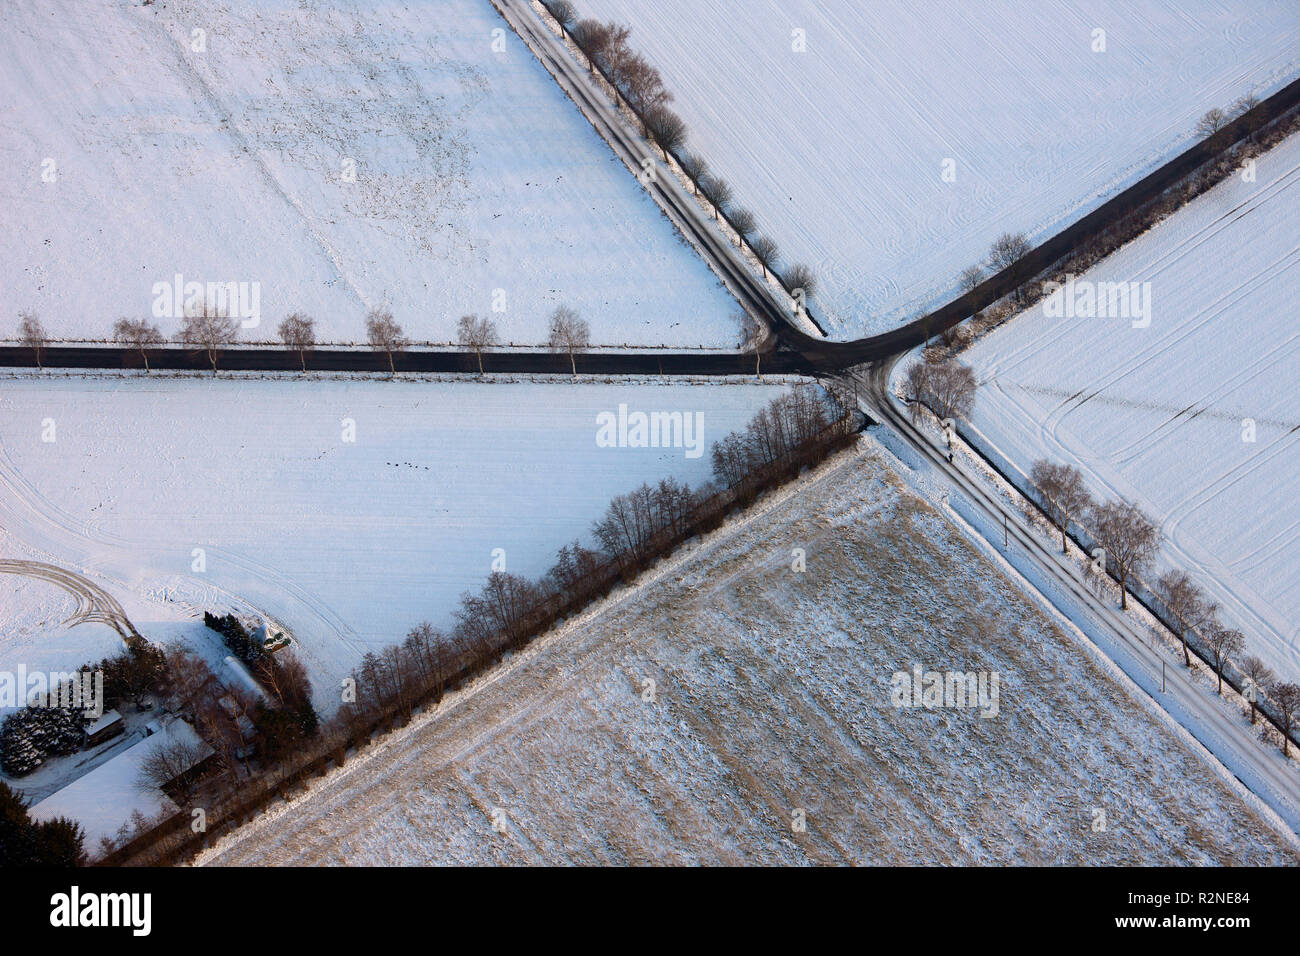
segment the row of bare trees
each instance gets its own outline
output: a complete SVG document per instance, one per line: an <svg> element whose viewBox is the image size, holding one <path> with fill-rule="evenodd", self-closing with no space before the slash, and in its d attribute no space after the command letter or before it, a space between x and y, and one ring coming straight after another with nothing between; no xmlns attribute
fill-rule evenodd
<svg viewBox="0 0 1300 956"><path fill-rule="evenodd" d="M1135 505L1121 500L1095 501L1087 488L1080 469L1041 458L1032 464L1030 478L1037 492L1038 506L1060 533L1062 553L1068 553L1068 531L1071 523L1085 527L1094 545L1094 559L1101 563L1097 570L1114 575L1119 585L1122 610L1126 610L1131 581L1140 578L1158 551L1159 533L1155 524ZM1282 731L1284 752L1288 751L1292 724L1300 712L1300 685L1276 679L1258 656L1243 657L1247 640L1239 630L1223 625L1218 604L1210 600L1185 571L1172 570L1162 573L1150 588L1166 609L1168 623L1181 641L1185 666L1192 668L1190 637L1196 634L1217 676L1220 694L1228 661L1237 661L1248 681L1252 724L1256 717L1258 693L1266 691L1273 702L1278 724ZM907 368L906 381L914 416L924 403L942 420L970 416L976 385L972 370L932 348ZM715 463L722 452L722 443L714 449Z"/></svg>
<svg viewBox="0 0 1300 956"><path fill-rule="evenodd" d="M716 222L725 219L735 234L738 249L747 246L762 270L765 280L776 271L779 255L777 243L767 235L759 235L757 220L751 211L736 204L733 190L725 180L711 172L707 160L695 153L683 152L689 135L685 122L667 106L673 99L658 70L630 46L631 28L614 22L580 17L570 0L543 0L544 5L561 30L586 58L592 76L602 75L639 123L642 135L660 149L666 162L672 156L689 181L693 192L710 202ZM815 294L816 282L810 266L795 262L778 276L800 309Z"/></svg>
<svg viewBox="0 0 1300 956"><path fill-rule="evenodd" d="M175 342L205 351L215 374L222 349L238 341L238 320L205 305L187 316ZM573 375L577 374L576 357L590 348L590 326L572 308L561 304L550 316L547 345L552 351L569 355ZM410 341L389 309L379 308L371 311L366 318L367 339L371 348L387 355L392 373L396 375L395 356L409 348ZM145 370L149 370L149 350L168 343L158 326L144 319L121 318L114 324L113 340L140 353ZM315 321L303 312L288 314L278 327L277 333L285 348L298 354L303 372L307 371L307 356L317 344ZM484 352L500 346L496 324L489 319L467 314L458 321L457 338L459 346L474 351L482 375ZM35 312L21 312L18 333L20 344L33 350L38 367L42 367L44 353L49 343L48 334Z"/></svg>
<svg viewBox="0 0 1300 956"><path fill-rule="evenodd" d="M773 401L756 415L746 430L724 440L733 450L721 460L715 452L715 473L721 486L695 489L670 477L614 497L592 528L595 549L574 541L558 550L554 565L536 581L504 570L493 570L480 590L462 593L452 629L444 633L426 622L411 630L404 642L364 657L357 679L358 698L348 713L361 724L387 712L408 715L418 701L432 694L437 699L453 676L472 672L517 649L565 614L571 614L621 580L626 582L685 538L717 526L746 490L766 486L812 462L852 434L849 417L833 417L814 387L805 385Z"/></svg>
<svg viewBox="0 0 1300 956"><path fill-rule="evenodd" d="M1068 550L1068 527L1074 523L1086 528L1096 546L1104 550L1104 570L1113 573L1120 583L1121 609L1126 609L1130 580L1141 576L1157 553L1159 538L1155 524L1137 507L1124 501L1094 502L1079 468L1042 459L1033 463L1030 476L1044 514L1060 531L1063 554ZM1300 709L1300 685L1279 680L1258 656L1242 656L1247 648L1244 633L1221 622L1219 603L1212 601L1185 571L1174 569L1159 574L1150 589L1166 610L1166 622L1181 642L1185 667L1192 668L1190 639L1196 635L1217 676L1217 691L1221 694L1225 669L1230 661L1235 661L1246 680L1243 692L1251 704L1251 723L1256 722L1259 694L1268 693L1283 733L1283 751L1288 752L1290 732Z"/></svg>

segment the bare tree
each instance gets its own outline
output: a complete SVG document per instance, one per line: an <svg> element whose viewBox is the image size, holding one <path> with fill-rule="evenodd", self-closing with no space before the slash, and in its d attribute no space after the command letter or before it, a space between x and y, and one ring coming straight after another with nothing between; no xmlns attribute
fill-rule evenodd
<svg viewBox="0 0 1300 956"><path fill-rule="evenodd" d="M223 772L222 777L229 792L239 789L241 769L245 778L252 775L247 765L250 737L256 733L253 724L260 701L254 694L242 688L219 688L219 693L201 700L195 711L194 720L195 728L214 751L214 763Z"/></svg>
<svg viewBox="0 0 1300 956"><path fill-rule="evenodd" d="M756 221L754 216L749 210L742 208L737 208L729 216L729 220L733 229L736 231L738 248L748 241L755 231L756 227Z"/></svg>
<svg viewBox="0 0 1300 956"><path fill-rule="evenodd" d="M178 338L179 342L199 350L205 351L215 374L217 370L217 361L222 347L230 344L237 340L239 326L237 321L219 309L205 302L191 311L186 317Z"/></svg>
<svg viewBox="0 0 1300 956"><path fill-rule="evenodd" d="M707 161L696 153L685 153L681 157L678 164L692 182L692 190L695 191L695 184L708 174L709 167Z"/></svg>
<svg viewBox="0 0 1300 956"><path fill-rule="evenodd" d="M737 322L740 334L740 347L742 351L753 351L756 359L756 377L761 376L761 348L767 337L767 327L746 310L738 308L733 314L733 319Z"/></svg>
<svg viewBox="0 0 1300 956"><path fill-rule="evenodd" d="M160 684L168 698L174 701L178 711L192 714L198 711L206 698L212 698L222 695L221 686L203 658L198 654L178 642L167 645Z"/></svg>
<svg viewBox="0 0 1300 956"><path fill-rule="evenodd" d="M281 649L273 655L262 655L254 665L254 669L261 685L267 689L275 703L282 708L295 708L310 702L311 686L305 666L292 649Z"/></svg>
<svg viewBox="0 0 1300 956"><path fill-rule="evenodd" d="M372 309L368 315L366 322L367 338L372 349L385 352L389 359L391 373L395 375L394 353L403 351L410 345L402 328L395 320L391 312L386 309Z"/></svg>
<svg viewBox="0 0 1300 956"><path fill-rule="evenodd" d="M984 269L978 265L972 265L963 270L959 277L959 283L962 293L969 293L979 286L984 280L985 276Z"/></svg>
<svg viewBox="0 0 1300 956"><path fill-rule="evenodd" d="M1233 104L1231 108L1231 114L1233 118L1243 115L1258 106L1259 102L1258 98L1252 93L1247 93L1238 98Z"/></svg>
<svg viewBox="0 0 1300 956"><path fill-rule="evenodd" d="M576 377L576 353L587 351L590 345L590 329L588 323L578 315L576 311L565 305L560 305L551 315L548 344L553 352L567 352L570 358L573 375Z"/></svg>
<svg viewBox="0 0 1300 956"><path fill-rule="evenodd" d="M303 313L291 313L279 324L278 333L287 350L298 351L303 372L307 371L305 359L306 352L314 347L316 343L314 320Z"/></svg>
<svg viewBox="0 0 1300 956"><path fill-rule="evenodd" d="M131 347L139 351L142 357L146 371L150 371L148 352L149 347L163 344L165 340L158 327L145 320L134 320L122 318L115 323L113 333L115 341Z"/></svg>
<svg viewBox="0 0 1300 956"><path fill-rule="evenodd" d="M1283 738L1283 753L1289 755L1289 741L1297 716L1300 712L1300 685L1275 679L1269 688L1269 695L1274 704Z"/></svg>
<svg viewBox="0 0 1300 956"><path fill-rule="evenodd" d="M188 803L198 776L197 767L207 754L207 747L200 741L168 737L168 740L159 741L140 763L137 785L142 790L156 789L161 790L174 785Z"/></svg>
<svg viewBox="0 0 1300 956"><path fill-rule="evenodd" d="M544 6L560 26L565 33L571 30L577 18L575 9L569 0L543 0Z"/></svg>
<svg viewBox="0 0 1300 956"><path fill-rule="evenodd" d="M631 29L612 22L603 23L589 19L583 19L572 28L571 36L575 43L587 57L593 75L600 69L604 70L616 84L621 64L628 52L627 42Z"/></svg>
<svg viewBox="0 0 1300 956"><path fill-rule="evenodd" d="M1228 116L1222 109L1215 107L1204 113L1198 121L1195 130L1197 134L1204 138L1212 136L1228 124Z"/></svg>
<svg viewBox="0 0 1300 956"><path fill-rule="evenodd" d="M686 143L687 129L685 122L674 112L662 106L656 106L646 113L646 133L662 150L666 162L669 152L677 152Z"/></svg>
<svg viewBox="0 0 1300 956"><path fill-rule="evenodd" d="M609 42L611 33L611 24L605 24L593 19L582 19L573 26L570 31L572 40L587 57L591 74L595 76L598 66L598 59L602 57L605 48Z"/></svg>
<svg viewBox="0 0 1300 956"><path fill-rule="evenodd" d="M1159 575L1153 586L1153 591L1165 606L1172 618L1183 647L1185 666L1191 667L1187 636L1189 632L1211 626L1218 611L1218 605L1208 601L1201 590L1186 572L1179 570L1171 570Z"/></svg>
<svg viewBox="0 0 1300 956"><path fill-rule="evenodd" d="M989 268L995 273L1011 266L1022 259L1030 250L1030 244L1023 233L1004 233L996 239L991 248L989 258Z"/></svg>
<svg viewBox="0 0 1300 956"><path fill-rule="evenodd" d="M1131 504L1120 501L1107 501L1094 506L1091 510L1091 522L1094 540L1105 550L1108 569L1113 570L1120 583L1122 609L1127 609L1127 581L1140 571L1155 553L1158 541L1156 528L1142 512Z"/></svg>
<svg viewBox="0 0 1300 956"><path fill-rule="evenodd" d="M773 268L779 259L778 247L774 240L765 235L761 235L750 244L751 250L762 267L765 281L767 279L769 270Z"/></svg>
<svg viewBox="0 0 1300 956"><path fill-rule="evenodd" d="M921 407L929 388L930 373L932 365L923 359L916 359L907 369L905 381L912 420L916 422Z"/></svg>
<svg viewBox="0 0 1300 956"><path fill-rule="evenodd" d="M698 180L699 192L714 206L715 220L719 220L722 212L730 205L732 198L732 191L726 180L707 174Z"/></svg>
<svg viewBox="0 0 1300 956"><path fill-rule="evenodd" d="M793 294L801 290L805 299L812 297L816 290L816 281L811 268L804 263L794 263L786 270L783 278L786 286Z"/></svg>
<svg viewBox="0 0 1300 956"><path fill-rule="evenodd" d="M664 85L660 72L641 55L630 52L618 62L619 78L619 88L636 115L641 118L645 135L650 135L649 119L656 111L666 111L666 106L674 98ZM684 123L681 130L684 136Z"/></svg>
<svg viewBox="0 0 1300 956"><path fill-rule="evenodd" d="M1243 659L1240 664L1242 670L1248 682L1243 691L1251 705L1251 724L1255 724L1257 716L1259 695L1264 692L1274 679L1274 675L1271 669L1259 658L1252 655Z"/></svg>
<svg viewBox="0 0 1300 956"><path fill-rule="evenodd" d="M33 350L38 368L42 368L42 353L48 343L48 337L45 329L35 312L25 311L19 313L19 340L21 344Z"/></svg>
<svg viewBox="0 0 1300 956"><path fill-rule="evenodd" d="M1054 463L1047 460L1038 460L1033 463L1031 470L1031 480L1038 489L1044 509L1061 533L1062 554L1067 553L1067 531L1069 523L1084 515L1092 504L1091 496L1085 487L1082 472L1073 466Z"/></svg>
<svg viewBox="0 0 1300 956"><path fill-rule="evenodd" d="M461 346L472 349L477 356L480 374L484 374L482 355L483 351L493 348L499 344L495 325L491 320L473 315L461 316L458 325L458 341Z"/></svg>
<svg viewBox="0 0 1300 956"><path fill-rule="evenodd" d="M1206 628L1205 642L1212 655L1218 680L1217 693L1222 694L1223 669L1228 659L1235 657L1245 649L1245 636L1238 630L1227 628L1214 621Z"/></svg>
<svg viewBox="0 0 1300 956"><path fill-rule="evenodd" d="M946 360L931 365L926 398L936 415L942 419L968 417L973 407L976 390L976 379L972 368L954 360Z"/></svg>

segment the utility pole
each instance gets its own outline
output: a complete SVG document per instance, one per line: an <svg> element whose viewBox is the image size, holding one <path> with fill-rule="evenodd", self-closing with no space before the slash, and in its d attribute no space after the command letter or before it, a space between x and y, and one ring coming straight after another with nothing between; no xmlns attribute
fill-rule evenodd
<svg viewBox="0 0 1300 956"><path fill-rule="evenodd" d="M1162 659L1162 693L1164 693L1166 689L1166 664Z"/></svg>

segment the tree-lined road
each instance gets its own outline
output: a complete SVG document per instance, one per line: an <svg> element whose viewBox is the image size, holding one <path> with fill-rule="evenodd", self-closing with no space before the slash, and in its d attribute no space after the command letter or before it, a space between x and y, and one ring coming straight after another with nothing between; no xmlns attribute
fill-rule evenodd
<svg viewBox="0 0 1300 956"><path fill-rule="evenodd" d="M1120 650L1111 657L1162 709L1177 715L1176 719L1293 830L1300 834L1300 775L1289 761L1282 759L1278 749L1255 738L1258 728L1243 720L1233 708L1223 707L1191 681L1188 671L1180 666L1168 666L1140 621L1092 591L1078 565L1026 523L1024 514L947 460L946 451L936 446L900 409L889 390L889 376L897 360L874 363L865 370L847 374L858 382L861 409L896 432L944 482L980 512L990 529L1006 529L1008 545L1031 560L1052 586L1045 588L1029 583L1068 620L1075 619L1082 607L1103 628ZM1004 542L989 540L993 547L1001 549ZM1163 694L1152 690L1163 681Z"/></svg>
<svg viewBox="0 0 1300 956"><path fill-rule="evenodd" d="M629 350L617 352L581 352L576 359L578 374L625 375L690 375L711 376L755 374L754 354L715 352ZM41 364L48 368L87 369L143 369L144 363L138 349L114 346L55 346L41 349ZM478 362L473 351L410 348L392 355L397 372L478 374ZM568 353L493 351L482 354L485 373L548 374L572 375ZM298 353L274 347L240 347L221 350L217 363L221 371L302 372ZM388 353L361 349L314 349L306 352L309 371L389 373ZM207 352L179 346L148 349L150 369L211 372ZM810 374L815 370L805 357L795 352L779 351L762 356L762 373ZM35 368L37 364L34 350L27 346L0 346L0 366Z"/></svg>

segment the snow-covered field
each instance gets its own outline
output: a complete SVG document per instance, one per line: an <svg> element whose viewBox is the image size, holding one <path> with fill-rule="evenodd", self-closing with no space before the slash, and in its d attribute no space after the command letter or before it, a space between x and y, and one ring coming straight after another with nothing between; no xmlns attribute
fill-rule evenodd
<svg viewBox="0 0 1300 956"><path fill-rule="evenodd" d="M0 158L7 182L0 217L0 338L15 337L19 309L35 309L55 338L107 338L117 317L151 314L155 282L257 282L261 323L240 333L244 340L274 340L277 322L290 310L315 316L322 341L364 342L367 309L387 304L415 341L450 342L462 313L491 314L507 342L544 343L549 313L561 302L573 306L590 322L593 342L605 345L734 346L733 300L486 0L228 0L174 0L144 6L137 0L7 0L0 8ZM180 320L167 316L158 325L171 336Z"/></svg>
<svg viewBox="0 0 1300 956"><path fill-rule="evenodd" d="M1026 471L1039 456L1074 463L1085 469L1095 495L1133 500L1162 525L1163 543L1158 564L1186 569L1225 608L1225 616L1246 633L1250 649L1292 679L1300 677L1300 508L1295 492L1300 445L1300 337L1295 304L1300 295L1300 140L1297 135L1259 159L1253 183L1235 175L1100 264L1078 281L1150 283L1150 326L1122 318L1048 318L1041 303L977 343L964 357L977 369L980 385L973 421L976 430Z"/></svg>
<svg viewBox="0 0 1300 956"><path fill-rule="evenodd" d="M984 259L995 236L1023 231L1034 241L1048 237L1192 142L1195 120L1211 106L1226 107L1243 93L1269 93L1300 73L1300 8L1290 0L1232 3L1210 0L1004 0L979 3L896 0L574 0L580 15L620 21L632 27L631 44L659 67L690 130L690 148L703 155L781 247L786 262L805 260L819 277L818 314L837 338L883 331L952 296L960 270ZM946 160L956 177L944 178Z"/></svg>
<svg viewBox="0 0 1300 956"><path fill-rule="evenodd" d="M194 637L178 623L222 607L265 613L294 633L324 711L337 707L336 685L367 650L392 643L422 619L447 626L461 591L481 587L500 548L508 571L536 577L551 566L557 548L588 533L612 496L670 475L698 486L711 478L710 444L739 427L786 386L754 383L672 384L538 383L130 377L84 377L13 375L0 387L0 556L49 562L84 574L119 599L142 634L156 640ZM0 668L73 667L121 647L113 630L95 625L64 626L71 602L53 587L0 574L0 606L17 624L0 643ZM634 411L700 413L699 448L598 447L596 416L624 404Z"/></svg>
<svg viewBox="0 0 1300 956"><path fill-rule="evenodd" d="M204 862L225 864L634 863L943 863L1133 864L1300 863L1290 843L1244 803L1239 791L1118 685L941 516L906 488L873 440L862 443L562 628L349 761L300 796L219 842ZM987 719L968 709L898 709L891 702L891 676L919 664L928 669L992 672L1000 678L997 714ZM805 549L806 572L791 570L793 548Z"/></svg>

